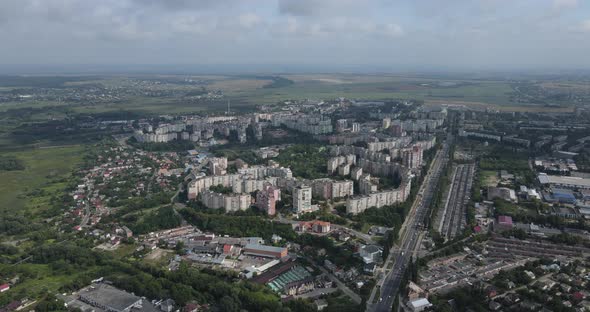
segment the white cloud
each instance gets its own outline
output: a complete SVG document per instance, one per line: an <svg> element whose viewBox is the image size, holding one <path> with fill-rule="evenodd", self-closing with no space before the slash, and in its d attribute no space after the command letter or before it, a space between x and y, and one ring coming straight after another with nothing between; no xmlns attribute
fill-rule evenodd
<svg viewBox="0 0 590 312"><path fill-rule="evenodd" d="M183 34L202 35L207 33L211 31L214 27L211 22L206 21L200 17L192 15L184 15L182 16L178 16L172 20L170 24L171 32L179 33Z"/></svg>
<svg viewBox="0 0 590 312"><path fill-rule="evenodd" d="M299 24L296 18L292 17L288 17L285 24L286 25L285 29L287 33L292 33L290 34L296 33L299 27Z"/></svg>
<svg viewBox="0 0 590 312"><path fill-rule="evenodd" d="M366 11L369 8L378 5L378 1L372 0L278 0L278 9L280 14L296 16L354 16Z"/></svg>
<svg viewBox="0 0 590 312"><path fill-rule="evenodd" d="M269 33L279 36L289 35L295 37L329 37L333 40L345 38L351 39L356 38L368 38L377 36L398 37L404 34L402 27L397 24L391 23L383 24L368 20L358 18L336 17L317 19L311 19L308 17L301 17L289 16L272 25Z"/></svg>
<svg viewBox="0 0 590 312"><path fill-rule="evenodd" d="M553 0L553 7L557 9L572 9L577 7L578 5L578 0Z"/></svg>
<svg viewBox="0 0 590 312"><path fill-rule="evenodd" d="M251 13L246 13L238 16L238 19L240 26L247 28L252 28L261 24L263 19L259 16L255 14Z"/></svg>
<svg viewBox="0 0 590 312"><path fill-rule="evenodd" d="M394 37L402 36L404 33L402 27L396 24L392 24L391 23L384 25L383 29L384 33L385 34L389 36Z"/></svg>
<svg viewBox="0 0 590 312"><path fill-rule="evenodd" d="M81 0L0 0L0 42L11 42L0 49L0 57L4 62L25 63L31 60L43 63L55 55L67 61L71 58L89 63L103 61L162 63L172 58L191 62L195 54L183 51L199 50L199 63L222 59L232 63L259 58L258 62L305 62L316 59L324 59L333 62L349 62L352 58L358 63L387 61L394 52L400 62L423 62L418 58L443 64L462 63L464 55L471 53L473 62L480 60L487 64L512 62L516 64L531 62L531 57L541 61L551 55L573 55L564 61L573 64L590 64L587 57L577 55L590 50L590 41L580 40L590 32L590 19L582 21L579 16L588 12L583 0L459 0L447 1L433 0L411 1L370 0ZM555 52L555 42L560 42L561 51ZM337 56L332 52L336 49L340 51ZM408 49L394 49L403 45Z"/></svg>

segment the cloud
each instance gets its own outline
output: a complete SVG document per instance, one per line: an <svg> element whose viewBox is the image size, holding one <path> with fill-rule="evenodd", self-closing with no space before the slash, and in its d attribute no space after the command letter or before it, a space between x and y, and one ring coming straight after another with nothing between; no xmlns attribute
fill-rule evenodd
<svg viewBox="0 0 590 312"><path fill-rule="evenodd" d="M182 15L178 16L170 22L170 31L176 33L182 34L203 35L213 30L215 26L211 21L208 21L200 17L192 15Z"/></svg>
<svg viewBox="0 0 590 312"><path fill-rule="evenodd" d="M117 61L122 62L169 63L173 60L179 62L213 62L217 60L237 64L251 61L304 63L315 60L334 62L383 62L457 64L461 66L466 62L486 64L530 63L533 58L542 64L549 60L559 59L561 63L588 64L590 60L581 52L590 52L590 42L584 38L590 31L590 20L581 21L588 17L588 2L576 0L457 0L447 1L431 0L409 1L374 0L90 0L0 0L0 42L10 42L0 49L0 62L19 63L51 61L53 56L67 62L72 58L84 63ZM554 57L560 53L567 57Z"/></svg>
<svg viewBox="0 0 590 312"><path fill-rule="evenodd" d="M280 14L296 16L353 16L365 11L373 5L377 4L377 1L365 0L278 0L278 10Z"/></svg>
<svg viewBox="0 0 590 312"><path fill-rule="evenodd" d="M240 2L240 0L131 0L134 5L139 8L144 7L156 7L159 9L174 11L193 10L200 10L211 9L219 7L223 7L232 6Z"/></svg>
<svg viewBox="0 0 590 312"><path fill-rule="evenodd" d="M315 1L309 0L279 0L278 3L279 13L284 14L298 16L311 16L314 12L317 5Z"/></svg>
<svg viewBox="0 0 590 312"><path fill-rule="evenodd" d="M308 37L320 37L335 41L345 38L350 38L364 39L378 37L399 37L404 35L403 29L400 25L392 23L377 23L373 21L359 18L340 17L336 17L316 19L310 19L306 17L301 17L289 16L270 26L269 32L277 37L287 35L299 38Z"/></svg>
<svg viewBox="0 0 590 312"><path fill-rule="evenodd" d="M384 25L383 30L384 34L385 34L391 37L398 37L403 35L404 33L402 27L396 24L389 23L389 24Z"/></svg>
<svg viewBox="0 0 590 312"><path fill-rule="evenodd" d="M253 13L246 13L238 16L239 25L243 27L251 29L252 28L261 24L263 19L259 16Z"/></svg>
<svg viewBox="0 0 590 312"><path fill-rule="evenodd" d="M578 0L553 0L553 6L554 8L559 10L564 9L573 9L577 7L578 5Z"/></svg>

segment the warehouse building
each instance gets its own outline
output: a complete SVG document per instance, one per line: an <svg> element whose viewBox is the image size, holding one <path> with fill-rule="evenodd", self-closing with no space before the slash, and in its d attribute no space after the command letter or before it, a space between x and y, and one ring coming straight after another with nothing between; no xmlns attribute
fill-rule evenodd
<svg viewBox="0 0 590 312"><path fill-rule="evenodd" d="M564 176L548 175L544 173L541 173L537 176L540 183L545 185L549 185L553 187L575 189L590 189L590 179L586 178L577 177L569 176Z"/></svg>
<svg viewBox="0 0 590 312"><path fill-rule="evenodd" d="M77 293L72 294L71 296L61 295L57 297L63 300L68 309L76 309L84 311L101 311L120 312L143 311L154 312L159 311L152 303L133 294L117 288L106 283L95 283L82 289Z"/></svg>
<svg viewBox="0 0 590 312"><path fill-rule="evenodd" d="M287 248L283 247L277 247L258 244L248 244L244 247L243 252L244 254L258 256L262 257L279 258L283 258L287 256L288 252Z"/></svg>

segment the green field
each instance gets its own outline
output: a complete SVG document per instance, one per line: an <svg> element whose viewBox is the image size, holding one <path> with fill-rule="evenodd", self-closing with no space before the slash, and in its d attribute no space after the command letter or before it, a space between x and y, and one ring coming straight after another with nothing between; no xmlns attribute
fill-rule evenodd
<svg viewBox="0 0 590 312"><path fill-rule="evenodd" d="M18 213L27 212L37 212L46 209L52 195L61 195L68 182L68 178L74 169L80 164L84 147L80 146L71 146L69 147L61 147L38 149L15 152L3 153L3 155L11 155L17 157L25 162L26 169L22 171L0 171L0 210L4 212L14 212Z"/></svg>
<svg viewBox="0 0 590 312"><path fill-rule="evenodd" d="M65 284L70 283L80 275L87 272L77 272L57 273L47 264L32 264L26 263L18 266L17 272L21 273L20 276L21 282L10 289L11 294L20 294L24 297L35 298L40 295L45 294L50 291L54 292ZM11 266L13 265L3 264L0 267L0 271L10 272L16 268Z"/></svg>
<svg viewBox="0 0 590 312"><path fill-rule="evenodd" d="M479 172L480 180L480 185L483 187L496 187L499 181L498 176L498 172L496 171L483 170Z"/></svg>
<svg viewBox="0 0 590 312"><path fill-rule="evenodd" d="M333 99L339 97L374 100L383 99L399 98L425 100L441 100L473 102L483 102L493 104L509 104L508 95L512 90L509 84L502 82L481 82L451 87L441 87L420 81L401 81L395 77L387 81L368 82L330 83L319 81L306 81L298 82L290 86L279 88L257 89L230 93L230 95L247 102L256 103L274 103L287 99Z"/></svg>
<svg viewBox="0 0 590 312"><path fill-rule="evenodd" d="M46 108L48 113L54 112L58 119L64 108L73 113L91 114L125 110L149 114L170 114L195 113L207 111L225 111L228 99L234 111L252 111L259 104L274 104L287 100L301 100L306 99L323 100L341 97L366 100L407 99L423 100L427 105L438 105L442 104L463 105L478 108L493 108L503 110L520 110L551 111L569 109L569 107L546 107L539 105L526 105L510 102L510 94L515 92L507 81L446 78L432 78L383 75L323 74L281 76L294 82L277 88L269 87L272 83L267 77L221 76L198 76L192 77L206 82L201 85L185 85L166 82L153 88L162 91L176 91L177 96L150 97L141 95L127 96L120 102L94 104L86 102L27 101L0 103L0 112L24 107ZM106 87L121 87L132 88L135 78L127 79L123 77L96 77L91 80L84 78L79 81L66 81L63 86L78 86L90 83L101 84ZM221 90L225 96L219 99L191 101L180 95L205 87L209 91ZM154 76L163 79L171 78L166 76Z"/></svg>

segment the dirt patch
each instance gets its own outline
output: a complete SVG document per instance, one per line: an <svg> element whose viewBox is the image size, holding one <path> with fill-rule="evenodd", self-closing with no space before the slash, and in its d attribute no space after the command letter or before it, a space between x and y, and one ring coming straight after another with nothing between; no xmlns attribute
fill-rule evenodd
<svg viewBox="0 0 590 312"><path fill-rule="evenodd" d="M158 248L157 248L145 256L145 259L148 260L155 261L159 260L163 257L167 256L167 255L172 252L170 251Z"/></svg>
<svg viewBox="0 0 590 312"><path fill-rule="evenodd" d="M495 187L498 185L499 179L496 171L481 171L480 174L481 179L481 183L480 183L482 187Z"/></svg>

